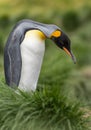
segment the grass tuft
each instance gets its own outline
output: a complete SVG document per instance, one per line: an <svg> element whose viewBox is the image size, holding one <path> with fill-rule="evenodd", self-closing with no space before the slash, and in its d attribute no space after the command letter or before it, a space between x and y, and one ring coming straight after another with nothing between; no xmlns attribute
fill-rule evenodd
<svg viewBox="0 0 91 130"><path fill-rule="evenodd" d="M0 126L1 130L21 130L19 129L26 130L24 129L31 130L60 130L58 129L67 130L87 130L85 127L86 120L83 117L84 114L81 109L80 111L80 107L79 103L71 101L70 102L65 94L66 93L62 91L61 87L51 86L53 87L45 86L45 87L38 90L36 92L26 93L19 90L18 91L18 92L10 88L1 81L0 82Z"/></svg>

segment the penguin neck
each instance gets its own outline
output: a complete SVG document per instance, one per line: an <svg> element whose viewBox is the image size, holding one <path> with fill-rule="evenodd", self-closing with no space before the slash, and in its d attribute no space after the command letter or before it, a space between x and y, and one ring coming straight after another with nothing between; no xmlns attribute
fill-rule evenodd
<svg viewBox="0 0 91 130"><path fill-rule="evenodd" d="M37 30L31 30L27 32L26 31L25 37L20 46L21 52L22 63L21 74L19 85L19 89L26 91L28 91L28 92L32 90L33 91L37 90L36 89L39 76L41 68L42 63L45 50L45 41L46 37L45 36L41 31Z"/></svg>

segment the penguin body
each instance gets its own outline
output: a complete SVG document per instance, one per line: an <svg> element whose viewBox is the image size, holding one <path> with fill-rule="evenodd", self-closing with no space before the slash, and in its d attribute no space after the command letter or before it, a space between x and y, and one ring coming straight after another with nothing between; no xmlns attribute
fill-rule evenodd
<svg viewBox="0 0 91 130"><path fill-rule="evenodd" d="M10 34L7 41L4 51L4 61L5 79L7 84L12 87L14 86L18 86L19 88L20 89L26 91L31 91L31 90L35 91L37 86L38 79L42 63L45 50L45 39L48 38L49 38L55 42L58 47L59 47L72 57L72 58L75 63L75 59L71 51L70 45L70 41L68 37L58 26L51 24L45 24L37 22L30 20L23 20L19 22L18 22L13 29Z"/></svg>
<svg viewBox="0 0 91 130"><path fill-rule="evenodd" d="M45 50L45 35L38 30L32 30L28 31L25 35L25 37L20 46L21 50L22 65L21 76L19 84L19 88L25 91L28 91L33 90L33 92L36 88L39 75L42 63Z"/></svg>

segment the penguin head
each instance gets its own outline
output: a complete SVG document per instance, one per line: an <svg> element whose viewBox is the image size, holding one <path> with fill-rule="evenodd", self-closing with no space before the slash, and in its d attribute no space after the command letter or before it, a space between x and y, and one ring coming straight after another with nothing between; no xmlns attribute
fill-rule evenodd
<svg viewBox="0 0 91 130"><path fill-rule="evenodd" d="M67 53L72 59L74 63L76 63L76 59L71 50L71 42L67 35L63 32L59 30L56 30L56 31L52 33L50 38L53 40L56 45Z"/></svg>

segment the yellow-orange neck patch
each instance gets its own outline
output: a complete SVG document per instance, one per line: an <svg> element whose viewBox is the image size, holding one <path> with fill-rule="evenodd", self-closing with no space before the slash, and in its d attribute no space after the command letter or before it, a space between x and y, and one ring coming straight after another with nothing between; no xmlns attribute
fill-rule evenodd
<svg viewBox="0 0 91 130"><path fill-rule="evenodd" d="M51 36L57 37L61 36L61 31L57 30L53 32L50 37L53 37Z"/></svg>
<svg viewBox="0 0 91 130"><path fill-rule="evenodd" d="M31 35L35 35L40 37L40 38L44 40L45 38L46 40L46 37L43 32L42 32L39 30L30 30L26 32L26 37L30 37Z"/></svg>

